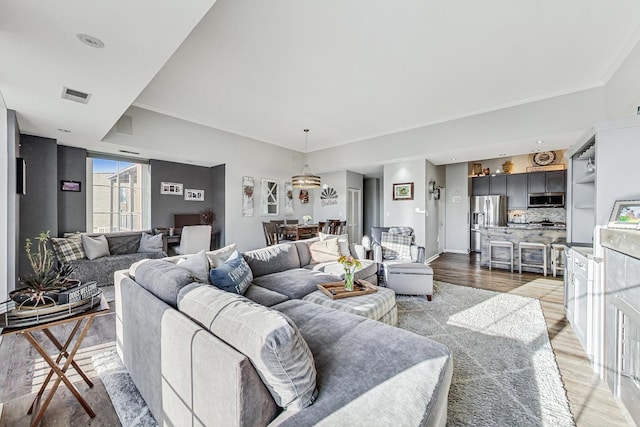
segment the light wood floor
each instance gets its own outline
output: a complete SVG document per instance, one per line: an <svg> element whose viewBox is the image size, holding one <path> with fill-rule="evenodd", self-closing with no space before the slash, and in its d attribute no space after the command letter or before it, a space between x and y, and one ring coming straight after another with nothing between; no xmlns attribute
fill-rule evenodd
<svg viewBox="0 0 640 427"><path fill-rule="evenodd" d="M500 270L481 269L477 257L473 255L445 254L432 263L435 280L501 292L505 292L539 299L547 322L549 334L577 426L633 426L624 409L619 406L606 386L592 373L588 359L564 315L563 302L563 285L561 280L536 274L526 273L521 275ZM111 345L115 338L114 314L98 317L85 343L85 358L87 370L96 383L93 389L89 389L81 382L75 382L98 416L91 420L63 386L57 393L45 415L41 426L118 426L119 422L106 392L92 368L90 355L94 352L101 352L104 345ZM29 426L29 418L25 413L32 398L37 378L43 374L34 362L37 356L22 337L6 336L0 342L0 426Z"/></svg>
<svg viewBox="0 0 640 427"><path fill-rule="evenodd" d="M505 270L490 270L480 267L478 255L444 254L430 264L434 270L434 279L440 281L466 286L536 298L540 300L547 325L550 339L568 396L571 410L578 427L595 426L634 426L624 408L616 401L606 385L592 372L589 360L572 329L564 314L562 278L545 277L541 274L523 273L522 275Z"/></svg>

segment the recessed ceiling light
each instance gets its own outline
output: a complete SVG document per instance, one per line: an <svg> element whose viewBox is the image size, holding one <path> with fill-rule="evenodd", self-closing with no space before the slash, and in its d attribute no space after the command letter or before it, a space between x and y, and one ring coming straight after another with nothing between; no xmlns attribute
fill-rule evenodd
<svg viewBox="0 0 640 427"><path fill-rule="evenodd" d="M455 158L451 158L452 161L455 161L457 159Z"/></svg>
<svg viewBox="0 0 640 427"><path fill-rule="evenodd" d="M81 42L91 47L98 48L103 48L105 45L101 40L97 38L87 34L83 34L79 33L76 36Z"/></svg>
<svg viewBox="0 0 640 427"><path fill-rule="evenodd" d="M504 153L500 153L499 156L505 156L508 154Z"/></svg>
<svg viewBox="0 0 640 427"><path fill-rule="evenodd" d="M71 131L67 129L62 128L58 128L57 130L62 133L71 133Z"/></svg>
<svg viewBox="0 0 640 427"><path fill-rule="evenodd" d="M545 141L542 140L539 140L535 143L540 144L541 144Z"/></svg>

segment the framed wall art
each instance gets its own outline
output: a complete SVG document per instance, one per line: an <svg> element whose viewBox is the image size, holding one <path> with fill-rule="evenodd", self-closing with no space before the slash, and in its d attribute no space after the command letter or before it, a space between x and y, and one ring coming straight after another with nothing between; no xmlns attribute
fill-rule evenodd
<svg viewBox="0 0 640 427"><path fill-rule="evenodd" d="M184 199L188 201L204 201L204 190L194 189L185 189L184 192Z"/></svg>
<svg viewBox="0 0 640 427"><path fill-rule="evenodd" d="M393 200L413 200L414 196L413 191L414 193L414 183L412 182L410 183L403 183L393 184Z"/></svg>
<svg viewBox="0 0 640 427"><path fill-rule="evenodd" d="M183 184L181 183L161 182L161 185L160 194L165 195L183 195Z"/></svg>
<svg viewBox="0 0 640 427"><path fill-rule="evenodd" d="M640 228L640 200L624 200L622 201L616 201L614 205L608 226L610 228L617 228L636 229Z"/></svg>
<svg viewBox="0 0 640 427"><path fill-rule="evenodd" d="M248 217L253 216L254 212L254 197L253 199L254 191L254 180L252 177L244 176L242 180L242 197L243 201L242 206L242 217Z"/></svg>
<svg viewBox="0 0 640 427"><path fill-rule="evenodd" d="M288 216L293 215L294 211L293 198L293 188L291 182L284 182L284 191L285 195L284 204L284 214Z"/></svg>
<svg viewBox="0 0 640 427"><path fill-rule="evenodd" d="M275 216L279 214L279 195L278 193L279 185L278 181L274 180L266 179L262 179L261 182L262 204L262 215L267 216Z"/></svg>
<svg viewBox="0 0 640 427"><path fill-rule="evenodd" d="M62 180L61 183L61 191L77 192L81 192L81 182L77 181L66 180Z"/></svg>

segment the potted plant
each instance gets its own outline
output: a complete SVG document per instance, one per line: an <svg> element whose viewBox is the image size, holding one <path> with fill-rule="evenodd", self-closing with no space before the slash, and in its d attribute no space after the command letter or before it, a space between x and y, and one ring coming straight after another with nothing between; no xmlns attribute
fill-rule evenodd
<svg viewBox="0 0 640 427"><path fill-rule="evenodd" d="M33 248L33 242L28 238L26 239L25 248L28 259L33 270L33 274L20 280L22 287L10 293L10 297L21 306L38 307L45 305L55 304L57 301L57 292L78 285L79 281L69 277L75 269L69 264L56 265L53 251L47 248L47 242L49 238L49 231L42 232L35 239L37 242L35 250Z"/></svg>

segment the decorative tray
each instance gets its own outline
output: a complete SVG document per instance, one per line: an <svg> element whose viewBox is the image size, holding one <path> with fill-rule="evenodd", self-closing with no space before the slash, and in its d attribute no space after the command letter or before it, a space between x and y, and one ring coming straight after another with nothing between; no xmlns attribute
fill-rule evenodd
<svg viewBox="0 0 640 427"><path fill-rule="evenodd" d="M339 299L370 294L377 292L377 287L370 283L364 280L354 280L354 291L347 291L344 289L345 283L344 281L326 283L317 285L318 289L322 291L326 295L332 299Z"/></svg>
<svg viewBox="0 0 640 427"><path fill-rule="evenodd" d="M89 294L82 295L82 299L76 300L68 303L21 309L11 300L0 304L0 328L5 328L9 329L30 326L61 319L82 313L100 304L102 295L102 292L98 287Z"/></svg>

